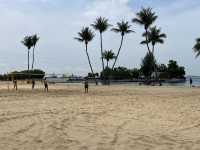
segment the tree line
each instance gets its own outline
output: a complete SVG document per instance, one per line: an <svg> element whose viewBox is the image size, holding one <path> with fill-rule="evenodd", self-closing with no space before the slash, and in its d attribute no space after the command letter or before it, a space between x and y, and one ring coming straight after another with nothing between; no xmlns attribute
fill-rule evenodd
<svg viewBox="0 0 200 150"><path fill-rule="evenodd" d="M151 59L152 57L148 55L146 55L142 61L140 68L129 69L125 67L120 66L113 69L109 68L107 68L102 72L101 73L101 78L104 74L105 79L110 80L125 80L144 79L150 79L148 80L155 78L151 75L154 71L154 66L156 66L158 78L162 80L169 79L177 78L182 79L180 78L184 79L185 77L185 69L183 66L179 66L177 62L173 60L170 60L167 65L163 64L149 64L153 61Z"/></svg>
<svg viewBox="0 0 200 150"><path fill-rule="evenodd" d="M0 74L0 80L3 81L9 80L10 81L15 80L13 79L18 80L33 79L43 79L45 75L45 72L42 70L38 69L34 69L32 70L28 70L18 71L14 71L7 74Z"/></svg>

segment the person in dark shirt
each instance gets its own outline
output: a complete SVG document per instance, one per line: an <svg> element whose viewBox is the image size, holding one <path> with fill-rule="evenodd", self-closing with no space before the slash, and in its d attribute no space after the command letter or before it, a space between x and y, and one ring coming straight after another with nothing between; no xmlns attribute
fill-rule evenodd
<svg viewBox="0 0 200 150"><path fill-rule="evenodd" d="M13 81L14 89L17 91L18 90L17 81L15 78Z"/></svg>
<svg viewBox="0 0 200 150"><path fill-rule="evenodd" d="M45 78L44 82L45 92L48 92L48 83Z"/></svg>
<svg viewBox="0 0 200 150"><path fill-rule="evenodd" d="M88 93L89 85L87 78L84 83L85 93Z"/></svg>
<svg viewBox="0 0 200 150"><path fill-rule="evenodd" d="M190 78L190 87L192 87L193 81L191 77Z"/></svg>
<svg viewBox="0 0 200 150"><path fill-rule="evenodd" d="M35 80L33 78L32 83L32 90L34 90L35 86Z"/></svg>

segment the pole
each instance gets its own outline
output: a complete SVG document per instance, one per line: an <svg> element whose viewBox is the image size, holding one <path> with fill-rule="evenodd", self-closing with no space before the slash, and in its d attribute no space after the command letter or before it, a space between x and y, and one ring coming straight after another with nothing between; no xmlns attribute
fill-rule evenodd
<svg viewBox="0 0 200 150"><path fill-rule="evenodd" d="M7 82L8 92L10 90L9 81L9 75L7 71Z"/></svg>

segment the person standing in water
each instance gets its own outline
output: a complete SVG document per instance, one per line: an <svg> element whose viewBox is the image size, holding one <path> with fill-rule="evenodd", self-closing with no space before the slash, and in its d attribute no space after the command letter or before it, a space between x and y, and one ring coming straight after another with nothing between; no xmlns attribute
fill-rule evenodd
<svg viewBox="0 0 200 150"><path fill-rule="evenodd" d="M193 81L191 77L190 78L190 87L192 87Z"/></svg>
<svg viewBox="0 0 200 150"><path fill-rule="evenodd" d="M85 93L88 93L89 85L87 78L84 83Z"/></svg>

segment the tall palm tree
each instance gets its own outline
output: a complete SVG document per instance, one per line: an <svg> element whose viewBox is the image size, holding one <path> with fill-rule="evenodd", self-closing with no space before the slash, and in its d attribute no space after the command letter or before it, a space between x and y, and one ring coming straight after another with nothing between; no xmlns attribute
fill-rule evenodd
<svg viewBox="0 0 200 150"><path fill-rule="evenodd" d="M102 67L103 71L105 69L103 57L103 39L102 35L104 31L105 32L111 25L108 23L108 19L107 19L103 17L99 17L95 20L94 24L91 24L91 25L95 30L99 31L100 35L100 39L101 53Z"/></svg>
<svg viewBox="0 0 200 150"><path fill-rule="evenodd" d="M92 66L88 51L88 43L93 40L94 36L95 36L93 32L91 31L89 27L83 27L81 31L79 32L78 33L78 37L76 37L74 38L80 42L84 42L85 44L85 49L88 61L92 74L94 75L93 67Z"/></svg>
<svg viewBox="0 0 200 150"><path fill-rule="evenodd" d="M145 38L146 42L145 44L147 45L148 51L150 54L151 52L149 45L149 41L148 43L149 40L147 34L149 27L156 21L157 17L155 13L155 12L152 11L152 8L142 8L142 10L140 12L136 13L136 17L131 21L134 23L136 23L140 25L144 26L144 27L146 34Z"/></svg>
<svg viewBox="0 0 200 150"><path fill-rule="evenodd" d="M37 34L36 34L32 36L32 43L33 49L33 53L32 57L33 55L32 66L32 70L34 68L35 58L35 47L38 41L39 41L39 36L38 38Z"/></svg>
<svg viewBox="0 0 200 150"><path fill-rule="evenodd" d="M109 65L109 61L115 58L115 55L113 51L111 50L107 50L109 51L104 51L103 53L103 57L106 61L107 63L107 67L106 65L107 69L109 67L108 63Z"/></svg>
<svg viewBox="0 0 200 150"><path fill-rule="evenodd" d="M200 38L198 38L197 37L196 42L193 48L193 49L196 54L196 57L200 56Z"/></svg>
<svg viewBox="0 0 200 150"><path fill-rule="evenodd" d="M23 41L21 41L24 45L25 46L27 47L28 51L28 72L29 70L29 64L30 54L30 50L32 46L32 37L31 36L28 36L24 37Z"/></svg>
<svg viewBox="0 0 200 150"><path fill-rule="evenodd" d="M145 41L141 42L142 44L147 42L150 43L151 43L152 47L151 56L155 59L154 53L155 49L155 45L158 44L163 44L164 42L164 38L168 37L165 35L167 34L161 33L161 28L157 28L155 25L154 27L150 27L148 32L146 34L146 32L142 35L146 37L146 36L148 37L148 41ZM154 69L156 77L156 80L158 76L157 71L156 63L154 63Z"/></svg>
<svg viewBox="0 0 200 150"><path fill-rule="evenodd" d="M122 21L117 23L117 27L116 28L112 28L111 30L117 33L120 33L121 35L121 41L120 46L118 50L117 54L115 58L114 64L113 64L112 68L113 70L115 66L119 56L123 43L124 37L125 35L135 31L131 30L130 31L131 25L129 25L129 22Z"/></svg>

